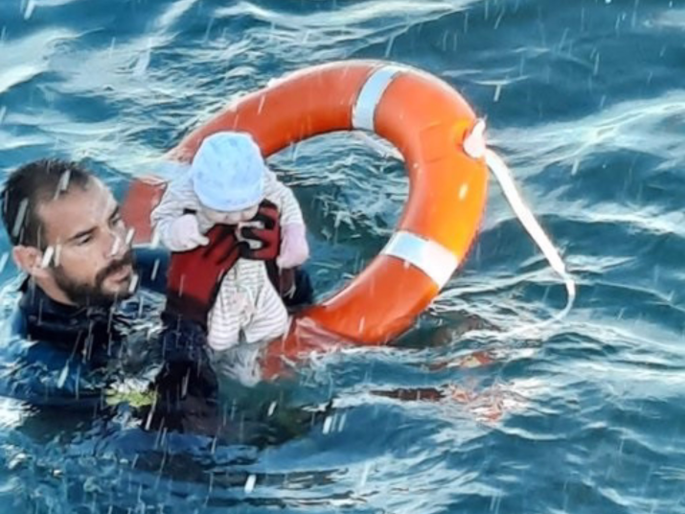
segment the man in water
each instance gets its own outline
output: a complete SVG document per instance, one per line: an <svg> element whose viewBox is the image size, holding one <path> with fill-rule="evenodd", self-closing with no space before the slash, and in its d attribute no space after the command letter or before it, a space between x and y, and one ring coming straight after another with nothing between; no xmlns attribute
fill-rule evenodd
<svg viewBox="0 0 685 514"><path fill-rule="evenodd" d="M21 284L21 297L0 345L0 393L46 408L75 409L88 413L108 411L124 402L135 409L146 428L210 434L231 434L230 422L217 401L217 380L207 354L204 327L163 306L153 293L166 294L169 257L163 250L133 249L114 197L106 184L78 164L56 160L43 160L24 165L9 176L2 194L2 218L12 245L12 259L26 275ZM300 425L305 430L315 414L295 411L278 410L284 423L276 427L272 403L267 399L262 406L276 439L292 436ZM192 270L194 280L203 275L205 282L216 275L221 258L212 263L200 255ZM389 392L380 393L402 399L443 399L444 391ZM311 299L311 287L303 274L296 278L298 294L289 300L305 303Z"/></svg>
<svg viewBox="0 0 685 514"><path fill-rule="evenodd" d="M184 318L181 313L161 312L162 327L157 321L162 305L151 293L166 294L168 256L163 250L133 249L117 203L108 186L79 164L57 160L41 160L24 165L9 176L2 194L2 218L11 242L13 262L27 275L20 286L21 296L0 348L1 394L46 407L73 408L89 412L107 410L124 401L139 411L146 427L216 434L222 430L226 420L220 414L217 402L217 380L207 357L204 328ZM304 301L311 293L307 280L300 280Z"/></svg>

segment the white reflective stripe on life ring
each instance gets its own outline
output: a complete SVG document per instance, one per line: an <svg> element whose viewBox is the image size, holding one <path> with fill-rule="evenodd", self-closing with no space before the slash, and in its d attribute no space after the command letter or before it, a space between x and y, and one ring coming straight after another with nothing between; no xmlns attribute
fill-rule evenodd
<svg viewBox="0 0 685 514"><path fill-rule="evenodd" d="M405 231L400 231L394 234L381 253L399 258L418 268L431 278L440 290L447 283L459 264L458 258L450 251L436 242Z"/></svg>
<svg viewBox="0 0 685 514"><path fill-rule="evenodd" d="M352 115L352 128L359 129L374 131L374 117L376 108L380 101L385 91L396 75L407 69L397 66L392 65L379 68L370 75L361 90L353 108Z"/></svg>

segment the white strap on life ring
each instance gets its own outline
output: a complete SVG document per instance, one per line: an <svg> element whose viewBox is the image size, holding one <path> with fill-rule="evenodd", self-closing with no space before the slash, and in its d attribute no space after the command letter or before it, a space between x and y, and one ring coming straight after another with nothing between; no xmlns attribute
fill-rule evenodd
<svg viewBox="0 0 685 514"><path fill-rule="evenodd" d="M497 153L487 147L484 139L485 125L484 120L479 120L463 143L465 153L474 158L484 158L487 165L494 175L500 185L507 201L523 226L540 249L553 270L561 277L565 285L567 293L567 302L563 310L550 319L533 325L526 325L505 333L508 336L526 332L530 333L531 329L539 329L564 318L570 311L575 301L577 292L575 283L554 245L537 221L530 209L522 198L516 186L509 169ZM438 259L427 251L412 250L411 252L398 252L397 256L404 259L418 267L431 276L431 260ZM403 157L395 147L377 140L364 133L355 133L370 146L383 155L391 156L403 161ZM447 252L440 244L430 241ZM414 258L413 255L420 255L424 258ZM458 263L455 263L454 268L450 274L456 269ZM444 286L449 277L440 286Z"/></svg>
<svg viewBox="0 0 685 514"><path fill-rule="evenodd" d="M507 333L511 335L541 328L564 318L571 309L576 297L576 286L572 276L568 272L563 261L556 248L542 228L521 196L512 177L510 170L498 154L486 146L484 137L485 121L481 119L476 124L463 143L464 151L473 158L484 158L486 163L496 178L510 206L525 229L541 251L552 268L563 279L567 292L567 303L563 310L550 319L533 325L524 326Z"/></svg>

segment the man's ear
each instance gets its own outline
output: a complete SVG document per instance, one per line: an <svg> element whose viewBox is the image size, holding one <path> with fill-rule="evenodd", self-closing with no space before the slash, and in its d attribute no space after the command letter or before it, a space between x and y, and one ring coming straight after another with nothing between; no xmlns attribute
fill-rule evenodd
<svg viewBox="0 0 685 514"><path fill-rule="evenodd" d="M19 245L12 248L12 256L16 265L25 272L34 278L44 278L50 275L50 270L49 266L53 263L44 263L45 253L36 247Z"/></svg>

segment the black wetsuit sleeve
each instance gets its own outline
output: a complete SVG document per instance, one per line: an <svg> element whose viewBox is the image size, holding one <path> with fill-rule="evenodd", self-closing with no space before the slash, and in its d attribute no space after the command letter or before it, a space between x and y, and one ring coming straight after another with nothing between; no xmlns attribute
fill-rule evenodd
<svg viewBox="0 0 685 514"><path fill-rule="evenodd" d="M140 287L162 294L166 294L167 274L169 264L170 256L169 252L163 248L155 248L144 246L139 246L134 248L135 267L140 279Z"/></svg>

